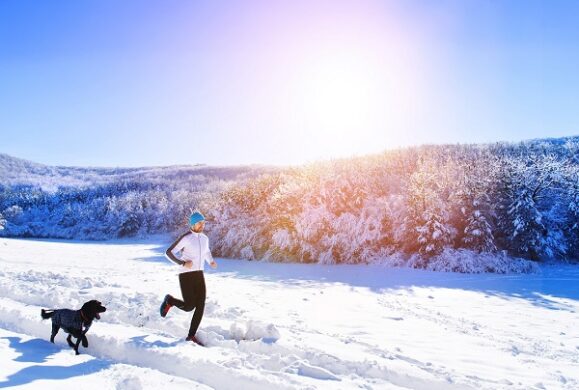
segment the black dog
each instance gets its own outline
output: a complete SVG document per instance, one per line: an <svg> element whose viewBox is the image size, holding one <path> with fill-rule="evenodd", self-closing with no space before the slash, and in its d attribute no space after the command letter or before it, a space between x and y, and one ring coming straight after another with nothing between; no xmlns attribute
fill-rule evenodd
<svg viewBox="0 0 579 390"><path fill-rule="evenodd" d="M80 310L61 309L55 310L41 310L41 315L43 319L52 318L52 332L50 340L54 344L54 338L61 327L68 335L67 339L68 345L75 349L76 355L79 354L78 350L80 342L86 349L88 345L86 334L95 318L100 320L100 313L106 312L106 308L97 300L92 300L83 304ZM72 343L71 336L77 338L76 344Z"/></svg>

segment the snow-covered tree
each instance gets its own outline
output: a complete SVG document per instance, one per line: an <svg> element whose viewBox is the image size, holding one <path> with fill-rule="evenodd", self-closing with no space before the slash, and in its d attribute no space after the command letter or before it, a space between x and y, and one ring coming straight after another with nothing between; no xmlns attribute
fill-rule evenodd
<svg viewBox="0 0 579 390"><path fill-rule="evenodd" d="M442 252L447 245L451 242L452 234L448 226L448 214L447 207L440 197L440 191L445 187L439 182L440 177L436 173L437 168L434 162L430 161L419 166L417 171L411 176L407 191L407 214L404 221L405 229L406 249L411 253L418 253L425 257L433 256Z"/></svg>
<svg viewBox="0 0 579 390"><path fill-rule="evenodd" d="M455 247L464 247L479 252L493 252L497 249L493 232L494 209L489 194L494 175L487 156L483 156L476 154L462 162L457 168L457 181L453 192L450 197L451 206L455 211L452 219L457 231Z"/></svg>
<svg viewBox="0 0 579 390"><path fill-rule="evenodd" d="M579 260L579 164L569 165L567 170L566 181L565 185L566 197L568 203L567 210L567 218L564 230L568 238L569 246L569 252L574 259Z"/></svg>
<svg viewBox="0 0 579 390"><path fill-rule="evenodd" d="M463 242L467 248L480 252L493 252L497 250L494 240L493 229L489 221L481 211L476 208L467 219L467 224L464 230ZM473 207L477 208L477 203L475 202Z"/></svg>
<svg viewBox="0 0 579 390"><path fill-rule="evenodd" d="M507 233L513 249L517 254L537 260L544 256L553 257L564 255L567 250L567 244L564 239L559 211L560 205L552 200L561 195L561 181L560 174L563 170L563 164L553 156L549 155L529 161L522 159L509 159L507 163L508 170L507 175L509 175L507 193L509 197L509 201L506 213L512 229Z"/></svg>
<svg viewBox="0 0 579 390"><path fill-rule="evenodd" d="M446 224L447 220L443 207L437 207L435 206L430 209L424 211L422 215L422 224L416 227L416 230L418 234L419 252L422 255L428 257L442 253L445 247L449 245L451 234Z"/></svg>
<svg viewBox="0 0 579 390"><path fill-rule="evenodd" d="M403 254L417 256L416 265L424 267L435 263L448 268L455 253L461 253L460 259L485 259L473 268L456 266L456 269L480 269L496 249L529 258L579 255L579 229L578 138L514 144L423 146L384 152L377 155L321 162L287 169L268 169L189 167L146 169L86 169L31 167L19 161L5 172L0 170L0 210L5 221L1 236L22 236L99 239L167 232L176 233L185 227L188 216L193 209L200 209L209 219L206 230L217 256L284 261L339 263L373 262L391 253L403 259ZM30 173L20 184L12 173L17 170Z"/></svg>
<svg viewBox="0 0 579 390"><path fill-rule="evenodd" d="M28 225L28 221L22 207L18 205L14 205L9 207L8 207L1 212L4 217L4 229L3 233L9 236L30 236L30 228Z"/></svg>
<svg viewBox="0 0 579 390"><path fill-rule="evenodd" d="M566 152L567 158L571 164L576 166L579 165L579 138L575 137L577 138L567 139L564 145L564 151Z"/></svg>

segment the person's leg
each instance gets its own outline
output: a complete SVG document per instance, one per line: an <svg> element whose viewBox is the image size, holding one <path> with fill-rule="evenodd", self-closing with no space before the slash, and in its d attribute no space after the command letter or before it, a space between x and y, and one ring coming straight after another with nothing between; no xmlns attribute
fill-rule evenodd
<svg viewBox="0 0 579 390"><path fill-rule="evenodd" d="M191 272L186 273L179 274L179 279L183 300L178 299L168 294L165 297L160 307L160 313L161 317L166 317L167 314L172 306L175 306L180 309L184 311L191 311L195 306L194 275L193 277Z"/></svg>
<svg viewBox="0 0 579 390"><path fill-rule="evenodd" d="M196 300L196 295L195 286L196 278L195 276L196 272L187 272L179 275L180 286L183 299L182 301L171 296L169 296L168 303L173 306L175 306L182 310L187 312L191 311L195 308Z"/></svg>
<svg viewBox="0 0 579 390"><path fill-rule="evenodd" d="M203 272L195 272L195 279L193 283L193 289L194 293L192 298L195 311L191 321L188 337L193 337L196 333L204 314L204 309L206 297L206 289L204 277Z"/></svg>

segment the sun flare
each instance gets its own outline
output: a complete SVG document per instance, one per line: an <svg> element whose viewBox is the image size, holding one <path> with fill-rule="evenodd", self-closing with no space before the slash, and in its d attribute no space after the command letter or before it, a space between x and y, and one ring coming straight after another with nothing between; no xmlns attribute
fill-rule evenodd
<svg viewBox="0 0 579 390"><path fill-rule="evenodd" d="M311 62L305 67L296 83L299 90L299 99L300 113L304 126L324 157L347 156L358 152L373 142L369 134L380 128L383 124L380 119L380 104L386 104L379 88L383 85L376 77L378 73L375 64L370 61L364 61L354 56L350 57L343 55L329 55Z"/></svg>

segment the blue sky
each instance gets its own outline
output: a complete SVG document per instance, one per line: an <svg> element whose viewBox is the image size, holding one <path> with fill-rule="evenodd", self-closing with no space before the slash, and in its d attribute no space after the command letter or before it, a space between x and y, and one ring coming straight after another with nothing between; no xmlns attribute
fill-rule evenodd
<svg viewBox="0 0 579 390"><path fill-rule="evenodd" d="M46 164L90 166L142 166L203 163L212 165L265 164L300 164L323 159L365 154L396 147L427 143L462 143L508 141L579 134L579 26L579 1L361 1L110 1L57 1L1 0L0 9L0 152Z"/></svg>

